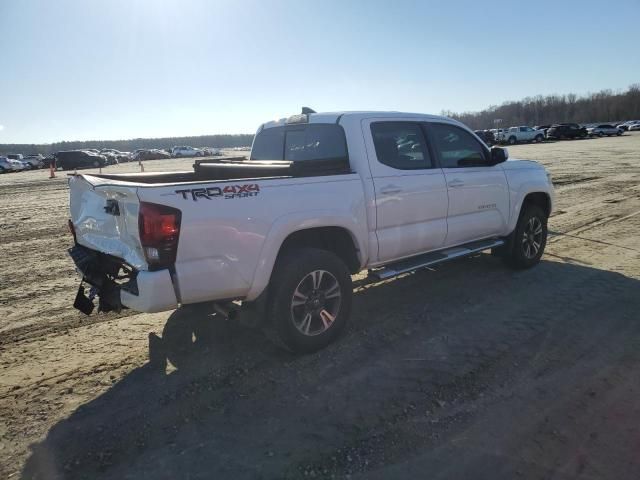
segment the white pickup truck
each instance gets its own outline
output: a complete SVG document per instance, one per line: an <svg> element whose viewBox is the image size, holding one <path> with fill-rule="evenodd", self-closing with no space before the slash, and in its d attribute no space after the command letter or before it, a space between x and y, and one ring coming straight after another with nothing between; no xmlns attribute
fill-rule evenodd
<svg viewBox="0 0 640 480"><path fill-rule="evenodd" d="M440 116L391 112L309 113L261 124L255 136L250 157L196 161L192 171L130 174L78 174L70 177L70 226L76 245L69 251L83 277L74 306L91 314L95 295L102 311L126 308L152 313L203 302L222 315L243 314L268 321L288 348L301 352L313 351L330 343L343 328L350 314L352 291L351 275L366 269L374 279L383 279L489 249L517 268L528 268L539 262L546 244L547 222L555 198L550 177L542 166L532 161L507 160L507 150L498 147L488 148L473 132L459 122ZM88 297L82 284L91 285Z"/></svg>
<svg viewBox="0 0 640 480"><path fill-rule="evenodd" d="M515 127L511 127L507 129L499 129L496 135L496 141L513 145L520 142L542 142L545 138L545 134L544 130L538 130L528 126L519 126Z"/></svg>

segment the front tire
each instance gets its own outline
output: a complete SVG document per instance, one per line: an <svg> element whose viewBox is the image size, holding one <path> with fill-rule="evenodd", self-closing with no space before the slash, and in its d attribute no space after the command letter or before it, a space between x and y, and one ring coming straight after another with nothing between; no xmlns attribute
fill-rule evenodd
<svg viewBox="0 0 640 480"><path fill-rule="evenodd" d="M544 137L541 135L537 135L535 138L535 142L537 143L541 143L543 141Z"/></svg>
<svg viewBox="0 0 640 480"><path fill-rule="evenodd" d="M548 230L547 227L547 216L541 207L534 205L528 205L521 214L515 229L510 240L510 251L507 252L504 258L507 264L516 269L525 269L530 268L539 263L546 246Z"/></svg>
<svg viewBox="0 0 640 480"><path fill-rule="evenodd" d="M287 252L279 259L272 277L268 311L270 319L279 338L286 348L297 353L309 353L319 350L335 340L345 326L350 314L352 298L352 283L350 274L344 262L333 253L315 248L301 248Z"/></svg>

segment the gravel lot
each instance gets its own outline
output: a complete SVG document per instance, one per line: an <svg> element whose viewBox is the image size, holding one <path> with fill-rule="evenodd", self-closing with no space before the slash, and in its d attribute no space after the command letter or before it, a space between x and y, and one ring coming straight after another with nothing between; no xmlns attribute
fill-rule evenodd
<svg viewBox="0 0 640 480"><path fill-rule="evenodd" d="M51 181L45 171L0 176L0 227L3 257L0 271L0 478L355 478L505 479L524 478L640 479L640 131L618 137L515 146L509 149L512 157L540 160L552 171L557 191L557 207L550 221L551 238L541 264L532 270L515 273L487 254L356 289L351 324L339 342L312 356L295 357L276 348L258 331L249 330L194 309L157 314L104 314L85 317L71 308L78 281L66 252L71 240L66 228L68 195L64 172ZM147 170L188 168L191 160L144 162ZM123 164L108 171L137 171L137 164ZM170 361L149 363L149 353Z"/></svg>

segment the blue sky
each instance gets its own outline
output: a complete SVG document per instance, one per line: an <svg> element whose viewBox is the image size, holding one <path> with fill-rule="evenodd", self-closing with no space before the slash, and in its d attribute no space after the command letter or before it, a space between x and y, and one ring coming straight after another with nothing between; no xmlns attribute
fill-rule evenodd
<svg viewBox="0 0 640 480"><path fill-rule="evenodd" d="M640 81L639 19L640 0L503 2L454 0L445 2L413 1L370 1L109 0L0 0L0 143L38 143L65 140L106 139L253 132L259 123L297 112L304 105L320 110L398 110L430 113L476 110L505 101L540 94L595 91L606 88L621 89Z"/></svg>

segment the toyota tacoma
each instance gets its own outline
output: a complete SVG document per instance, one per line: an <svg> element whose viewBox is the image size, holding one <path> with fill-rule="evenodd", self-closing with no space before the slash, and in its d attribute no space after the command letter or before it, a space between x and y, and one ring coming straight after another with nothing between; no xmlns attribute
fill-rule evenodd
<svg viewBox="0 0 640 480"><path fill-rule="evenodd" d="M225 158L196 161L191 171L129 174L75 174L70 177L70 227L75 244L69 251L82 278L74 306L89 315L97 298L100 311L128 308L143 312L165 311L192 304L205 304L218 314L265 320L288 349L311 353L334 340L349 319L352 300L352 275L366 269L372 279L385 279L490 249L514 268L530 268L540 261L547 239L547 220L553 208L553 189L549 174L537 162L508 159L506 148L489 147L464 125L447 117L393 112L354 112L318 113L304 108L302 114L262 124L256 133L249 158Z"/></svg>

